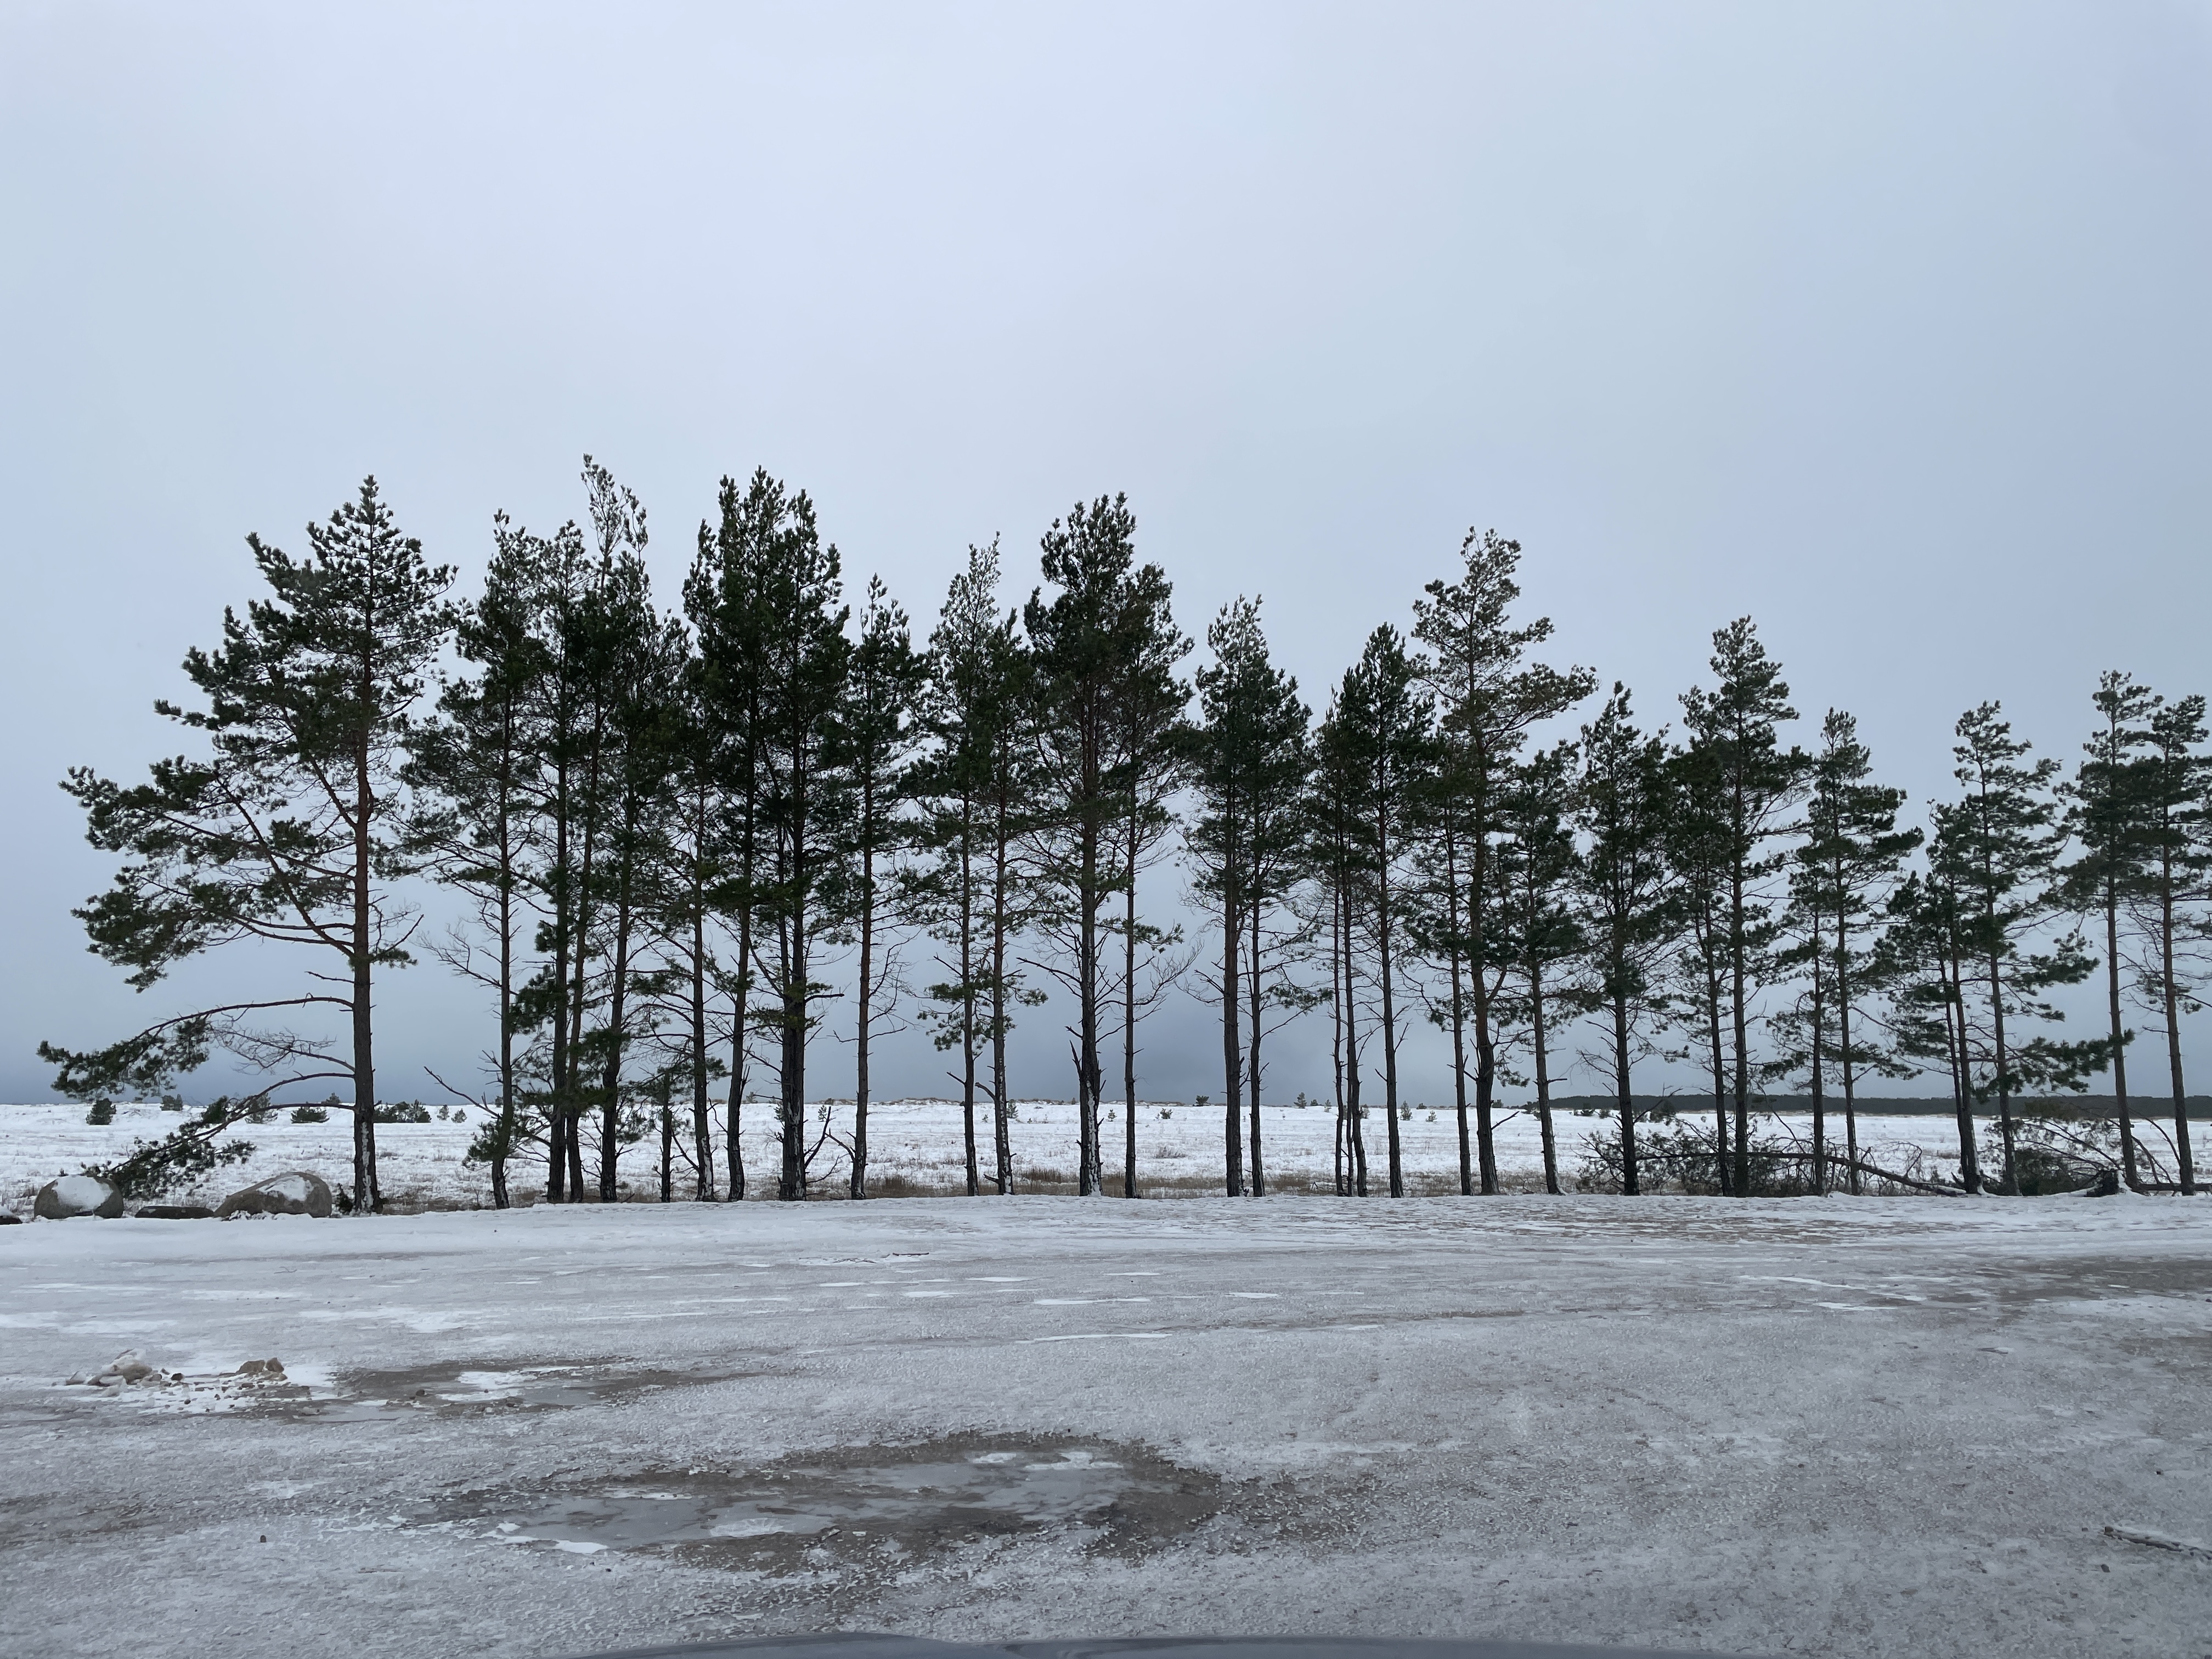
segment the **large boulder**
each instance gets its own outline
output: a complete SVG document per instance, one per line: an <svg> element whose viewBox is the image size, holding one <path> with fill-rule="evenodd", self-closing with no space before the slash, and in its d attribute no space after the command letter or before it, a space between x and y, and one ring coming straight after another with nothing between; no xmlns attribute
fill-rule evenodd
<svg viewBox="0 0 2212 1659"><path fill-rule="evenodd" d="M89 1175L64 1176L47 1183L39 1191L34 1206L35 1213L43 1219L58 1220L87 1215L112 1218L122 1214L125 1200L122 1192L105 1181Z"/></svg>
<svg viewBox="0 0 2212 1659"><path fill-rule="evenodd" d="M216 1212L224 1219L238 1215L287 1214L327 1218L332 1213L332 1190L321 1177L311 1172L295 1171L277 1175L225 1197Z"/></svg>

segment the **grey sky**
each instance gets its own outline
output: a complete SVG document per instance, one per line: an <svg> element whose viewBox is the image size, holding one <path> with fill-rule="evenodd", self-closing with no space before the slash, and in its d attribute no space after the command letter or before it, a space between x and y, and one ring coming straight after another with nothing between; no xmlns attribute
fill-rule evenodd
<svg viewBox="0 0 2212 1659"><path fill-rule="evenodd" d="M66 911L107 878L54 781L74 761L132 775L172 739L148 704L181 688L176 661L252 592L245 532L289 546L374 470L407 527L472 579L495 507L543 528L581 511L578 458L592 451L646 499L667 596L720 474L762 465L812 493L856 582L877 569L925 625L965 544L1001 532L1024 592L1039 531L1077 497L1126 489L1192 633L1229 596L1261 591L1276 643L1317 701L1376 622L1397 620L1474 523L1523 540L1528 606L1556 618L1558 654L1631 682L1654 720L1699 672L1713 626L1752 613L1807 712L1853 708L1884 771L1922 798L1946 785L1950 721L1985 696L2070 765L2097 670L2122 665L2169 692L2205 689L2212 518L2212 7L1999 5L885 7L0 7L0 554L7 566L0 1097L45 1098L35 1040L104 1041L154 1007L89 955ZM473 1011L433 965L382 998L386 1091L474 1051ZM1162 1025L1147 1072L1158 1093L1206 1089L1213 1057L1194 1013ZM929 1088L937 1066L919 1047L893 1066L893 1087ZM1047 1043L1029 1085L1066 1092Z"/></svg>

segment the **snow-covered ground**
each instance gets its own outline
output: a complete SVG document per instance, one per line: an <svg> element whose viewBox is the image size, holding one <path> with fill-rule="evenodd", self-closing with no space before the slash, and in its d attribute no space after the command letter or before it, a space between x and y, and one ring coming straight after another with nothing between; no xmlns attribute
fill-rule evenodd
<svg viewBox="0 0 2212 1659"><path fill-rule="evenodd" d="M183 1120L153 1105L121 1105L111 1126L88 1126L82 1105L0 1105L0 1207L27 1215L37 1187L57 1175L118 1158L136 1140L167 1134ZM964 1185L963 1128L957 1103L924 1100L878 1103L870 1112L871 1170L878 1188L896 1194L960 1192ZM474 1128L458 1120L378 1127L380 1188L403 1204L469 1206L489 1202L489 1170L463 1162ZM1139 1108L1139 1188L1161 1196L1218 1191L1223 1180L1223 1114L1218 1107L1154 1102ZM173 1194L170 1201L215 1202L228 1192L288 1170L309 1169L336 1185L351 1183L351 1126L339 1113L325 1124L297 1125L278 1112L266 1124L240 1126L237 1136L254 1145L254 1156ZM1325 1107L1263 1106L1262 1146L1271 1181L1285 1190L1332 1190L1334 1112ZM1018 1191L1053 1190L1073 1183L1077 1163L1074 1106L1068 1102L1019 1102L1012 1131ZM1862 1153L1880 1168L1902 1168L1921 1154L1923 1170L1940 1177L1956 1164L1956 1127L1944 1117L1861 1115ZM1410 1188L1417 1193L1457 1190L1457 1124L1451 1109L1419 1105L1399 1123ZM834 1194L845 1188L851 1107L833 1102L814 1108L809 1137L821 1146L810 1174L818 1190ZM1498 1158L1507 1185L1540 1187L1542 1156L1536 1120L1527 1111L1504 1111L1497 1122ZM778 1155L772 1106L750 1105L742 1115L743 1140L756 1191L772 1186ZM620 1164L624 1188L634 1196L658 1195L658 1137L625 1148ZM1596 1121L1559 1113L1554 1127L1563 1177L1571 1187ZM1380 1181L1388 1131L1381 1108L1371 1108L1364 1126L1372 1169ZM543 1168L526 1157L512 1176L515 1194L527 1200L543 1190ZM1107 1165L1118 1180L1126 1127L1118 1105L1107 1129ZM988 1111L978 1115L980 1155L989 1178ZM1786 1115L1772 1121L1809 1143L1809 1120ZM690 1190L679 1145L677 1191ZM1831 1121L1831 1141L1841 1148L1840 1118ZM825 1110L831 1134L820 1136Z"/></svg>
<svg viewBox="0 0 2212 1659"><path fill-rule="evenodd" d="M2175 1199L1334 1199L1145 1203L1041 1197L817 1205L568 1206L363 1218L72 1222L0 1228L0 1652L24 1656L552 1656L658 1642L841 1627L981 1638L1275 1631L1627 1641L1724 1652L1919 1656L2186 1656L2212 1651L2212 1204ZM130 1350L156 1374L111 1387L81 1383Z"/></svg>

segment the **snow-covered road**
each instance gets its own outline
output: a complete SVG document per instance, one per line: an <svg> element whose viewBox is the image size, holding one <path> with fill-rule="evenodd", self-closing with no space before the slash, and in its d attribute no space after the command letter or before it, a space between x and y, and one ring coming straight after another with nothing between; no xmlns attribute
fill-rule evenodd
<svg viewBox="0 0 2212 1659"><path fill-rule="evenodd" d="M2212 1542L2212 1205L2173 1200L1635 1200L1515 1196L1495 1200L888 1200L866 1205L586 1207L342 1220L82 1221L0 1229L0 1652L14 1655L556 1655L650 1642L847 1626L957 1637L1288 1631L1547 1638L1780 1654L2183 1656L2212 1652L2212 1560L2106 1532ZM173 1382L70 1387L130 1348ZM267 1357L283 1360L283 1383L216 1377Z"/></svg>

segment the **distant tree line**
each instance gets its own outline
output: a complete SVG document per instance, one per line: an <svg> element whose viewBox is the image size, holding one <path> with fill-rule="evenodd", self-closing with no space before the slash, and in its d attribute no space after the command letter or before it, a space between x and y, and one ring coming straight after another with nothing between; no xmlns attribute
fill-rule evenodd
<svg viewBox="0 0 2212 1659"><path fill-rule="evenodd" d="M1065 994L1080 1193L1137 1194L1138 1030L1169 994L1199 994L1220 1012L1224 1189L1267 1192L1261 1099L1266 1042L1294 1018L1328 1022L1339 1193L1405 1192L1401 1051L1418 1021L1449 1042L1462 1193L1497 1193L1502 1089L1533 1090L1547 1190L1563 1190L1552 1086L1567 1054L1601 1078L1614 1104L1583 1178L1633 1194L1665 1178L1722 1194L1862 1187L1862 1087L1923 1071L1948 1081L1965 1191L2033 1185L2017 1102L2112 1073L2113 1162L2130 1187L2194 1189L2180 1036L2212 946L2212 777L2204 704L2104 674L2079 763L2034 757L1990 702L1958 719L1954 793L1911 826L1845 711L1827 710L1809 747L1789 740L1792 694L1747 618L1714 634L1708 681L1681 694L1677 723L1644 723L1625 686L1538 659L1551 623L1516 619L1518 544L1474 531L1399 628L1376 627L1316 714L1270 653L1257 598L1223 608L1198 665L1123 497L1079 503L1042 537L1042 586L1018 604L1003 594L999 544L970 548L925 639L876 579L854 607L809 498L763 473L723 481L672 608L651 592L643 507L587 457L586 520L541 536L495 514L491 558L472 601L398 529L373 478L310 536L306 558L248 538L266 589L183 664L195 701L156 706L197 744L129 787L77 769L64 783L120 873L80 910L94 949L145 991L185 959L244 941L301 947L289 990L177 1013L103 1049L40 1048L74 1097L155 1094L222 1048L264 1079L131 1166L206 1169L224 1125L311 1084L350 1091L356 1206L377 1206L375 976L428 952L482 991L489 1015L477 1147L501 1206L526 1160L551 1201L613 1200L623 1150L657 1138L661 1197L746 1197L738 1132L748 1099L773 1100L776 1196L801 1199L833 1139L865 1198L874 1047L918 1024L959 1087L967 1191L1012 1192L1008 1035L1053 986ZM809 1053L840 1006L857 1063L850 1121L808 1115ZM1637 1067L1689 1059L1711 1085L1705 1115L1638 1106ZM1810 1094L1810 1146L1760 1138L1757 1104L1772 1086ZM2094 1036L2062 1038L2050 994L2099 975L2108 1018ZM428 938L406 895L426 878L460 896L466 922ZM2154 1113L2129 1088L2143 1041L2164 1067ZM1975 1117L1994 1112L1999 1169L1985 1169ZM1123 1145L1107 1146L1105 1102L1119 1091ZM1197 908L1201 938L1160 921Z"/></svg>

